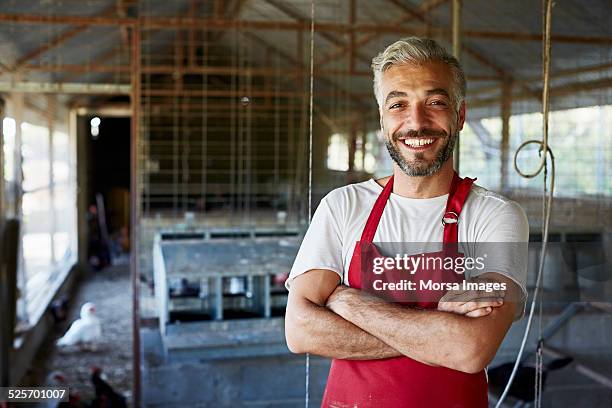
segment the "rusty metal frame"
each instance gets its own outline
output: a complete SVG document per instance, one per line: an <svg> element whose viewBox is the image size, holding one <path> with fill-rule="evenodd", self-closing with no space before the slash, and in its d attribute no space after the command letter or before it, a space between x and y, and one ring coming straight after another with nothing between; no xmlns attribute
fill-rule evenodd
<svg viewBox="0 0 612 408"><path fill-rule="evenodd" d="M325 55L320 66L323 66L341 57L350 52L350 47L345 47L335 52L331 53ZM425 13L449 1L450 0L432 0L428 1L424 1L419 7L419 13ZM353 47L360 47L380 37L381 33L369 33L354 41ZM390 25L396 26L401 24L405 24L417 17L411 13L412 9L407 9L405 15L396 20L390 22Z"/></svg>
<svg viewBox="0 0 612 408"><path fill-rule="evenodd" d="M14 72L19 70L30 61L63 44L67 41L77 36L88 29L90 26L86 24L82 24L65 30L54 38L35 49L27 53L18 59L13 67L4 67L4 71ZM105 9L100 15L102 17L106 17L111 16L114 9L114 5Z"/></svg>
<svg viewBox="0 0 612 408"><path fill-rule="evenodd" d="M140 286L139 256L140 230L139 225L140 203L140 190L138 174L139 166L138 160L139 156L140 123L140 83L141 79L140 64L140 26L136 24L131 26L131 66L132 70L131 81L131 94L130 101L132 110L131 127L131 150L130 154L131 160L130 189L130 227L131 231L130 260L132 295L132 323L133 377L133 406L141 407L141 376L140 369L141 365L140 336Z"/></svg>
<svg viewBox="0 0 612 408"><path fill-rule="evenodd" d="M152 28L165 29L174 28L187 29L192 28L196 30L206 31L225 30L229 28L239 30L305 31L311 29L308 21L269 21L247 20L230 20L207 18L173 17L155 17L137 18L93 16L51 15L18 14L0 13L0 22L5 22L29 24L62 24L104 26L129 26L138 25L143 28ZM360 33L369 33L388 34L450 36L451 30L444 27L403 27L395 25L357 24L318 22L317 27L317 33L332 32L341 34ZM485 38L489 40L498 40L528 42L542 40L542 35L537 33L503 32L475 30L463 30L463 36L467 38ZM551 40L557 43L612 45L612 37L604 36L578 36L558 34L552 35Z"/></svg>

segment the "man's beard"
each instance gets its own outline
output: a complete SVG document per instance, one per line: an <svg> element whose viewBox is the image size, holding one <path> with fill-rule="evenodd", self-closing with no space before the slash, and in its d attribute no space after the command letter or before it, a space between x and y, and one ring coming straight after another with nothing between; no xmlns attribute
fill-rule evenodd
<svg viewBox="0 0 612 408"><path fill-rule="evenodd" d="M384 140L388 151L391 157L401 170L407 175L413 177L417 177L430 176L438 172L444 163L452 156L454 147L459 132L456 132L453 136L449 136L445 131L438 131L427 129L423 129L418 131L399 132ZM414 160L410 161L405 159L399 149L394 143L405 143L398 138L402 137L423 137L425 136L442 137L446 140L443 146L439 149L435 158L430 162L426 162L423 153L416 153Z"/></svg>

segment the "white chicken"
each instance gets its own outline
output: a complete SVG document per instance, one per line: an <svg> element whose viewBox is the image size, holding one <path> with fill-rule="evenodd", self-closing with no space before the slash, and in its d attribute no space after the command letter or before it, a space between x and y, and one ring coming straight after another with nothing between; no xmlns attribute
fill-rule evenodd
<svg viewBox="0 0 612 408"><path fill-rule="evenodd" d="M95 348L96 344L100 339L102 335L102 329L100 320L95 314L96 311L94 303L88 302L82 305L80 313L80 318L73 322L68 330L63 337L58 340L56 344L60 347L64 347L76 345Z"/></svg>

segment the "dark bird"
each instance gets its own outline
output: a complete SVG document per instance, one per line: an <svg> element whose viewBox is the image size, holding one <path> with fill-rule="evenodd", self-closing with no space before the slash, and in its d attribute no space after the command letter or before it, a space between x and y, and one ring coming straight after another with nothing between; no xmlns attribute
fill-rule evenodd
<svg viewBox="0 0 612 408"><path fill-rule="evenodd" d="M61 298L53 301L50 307L50 311L55 323L60 323L65 321L67 317L68 307L68 300L65 298Z"/></svg>
<svg viewBox="0 0 612 408"><path fill-rule="evenodd" d="M101 377L102 369L98 367L93 367L92 372L91 381L94 387L96 396L90 406L93 408L126 408L127 406L125 397L118 393Z"/></svg>
<svg viewBox="0 0 612 408"><path fill-rule="evenodd" d="M517 372L509 391L508 395L525 402L532 402L535 398L536 366L521 363L518 368ZM514 366L514 362L510 362L487 370L489 384L492 389L496 389L503 390L509 379ZM568 357L553 360L544 366L542 374L542 390L545 386L548 372L563 368L573 361L572 357Z"/></svg>
<svg viewBox="0 0 612 408"><path fill-rule="evenodd" d="M41 407L50 408L78 408L86 406L82 402L79 394L75 392L70 390L71 387L67 380L65 375L61 372L57 371L52 371L48 376L45 381L44 387L69 387L68 397L68 401L61 402L54 400L49 401L44 404L40 404Z"/></svg>

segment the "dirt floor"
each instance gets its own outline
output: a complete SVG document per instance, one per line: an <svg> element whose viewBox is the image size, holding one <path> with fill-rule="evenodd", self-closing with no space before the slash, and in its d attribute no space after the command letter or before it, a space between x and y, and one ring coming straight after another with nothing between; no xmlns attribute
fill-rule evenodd
<svg viewBox="0 0 612 408"><path fill-rule="evenodd" d="M68 319L56 328L53 339L49 339L36 357L36 364L28 373L26 382L35 385L46 385L49 374L55 371L61 372L65 377L71 393L76 392L85 405L94 398L94 389L90 379L92 366L100 367L106 380L115 390L131 400L132 370L131 290L128 259L126 257L113 266L98 272L89 272L82 281L73 299L69 299ZM78 318L81 305L86 302L93 302L96 306L96 312L102 323L102 339L95 351L82 351L76 348L60 352L55 345L55 341L65 333L71 322Z"/></svg>

